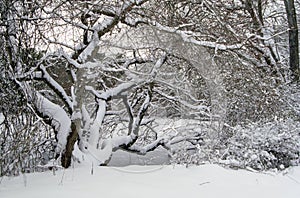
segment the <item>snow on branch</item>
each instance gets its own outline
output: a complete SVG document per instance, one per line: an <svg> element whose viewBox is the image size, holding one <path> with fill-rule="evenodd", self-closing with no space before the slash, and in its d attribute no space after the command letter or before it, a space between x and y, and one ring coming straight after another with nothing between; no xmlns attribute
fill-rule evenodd
<svg viewBox="0 0 300 198"><path fill-rule="evenodd" d="M65 91L61 85L51 77L44 66L40 65L39 69L41 70L43 74L42 75L43 79L48 83L61 98L64 103L66 104L68 109L70 113L73 111L73 104L70 98Z"/></svg>
<svg viewBox="0 0 300 198"><path fill-rule="evenodd" d="M99 43L101 37L112 30L119 22L124 21L125 21L126 15L128 13L136 6L140 6L149 0L141 0L139 1L125 1L120 9L116 10L111 10L107 11L103 10L99 10L95 9L91 10L94 14L98 14L102 15L102 19L100 16L99 18L96 22L91 29L93 33L91 40L90 40L88 45L83 46L83 48L78 50L74 56L74 58L79 58L82 62L86 62L85 61ZM103 18L104 15L104 20Z"/></svg>
<svg viewBox="0 0 300 198"><path fill-rule="evenodd" d="M90 129L90 133L89 137L88 142L93 148L96 148L97 146L100 135L99 131L100 131L101 126L105 116L106 110L106 101L99 99L97 101L98 105L97 110L96 117L93 122Z"/></svg>
<svg viewBox="0 0 300 198"><path fill-rule="evenodd" d="M194 144L200 140L201 140L201 137L195 136L191 136L193 137L179 137L173 138L175 137L165 138L159 138L156 140L148 144L149 145L142 146L135 144L128 147L124 147L124 146L119 149L121 149L136 153L136 154L143 155L147 154L148 152L153 151L160 146L161 146L168 150L171 150L171 146L185 141Z"/></svg>
<svg viewBox="0 0 300 198"><path fill-rule="evenodd" d="M118 149L121 147L129 147L135 143L138 138L139 127L140 127L143 118L149 106L151 99L151 90L149 89L145 95L145 99L138 112L136 117L132 117L128 127L132 129L129 131L129 135L125 136L120 136L107 139L101 142L100 145L101 145L99 149L97 149L97 146L100 135L99 131L105 115L106 109L106 101L102 99L98 99L98 108L97 115L93 124L90 130L90 137L88 141L89 146L83 149L95 158L97 159L98 163L105 163L111 156L113 151ZM112 97L116 92L116 96L117 95L123 92L132 86L124 83L117 90L119 91L115 92L107 93L108 97ZM129 108L128 112L129 116L133 116L132 109L128 107ZM124 101L128 99L123 96Z"/></svg>
<svg viewBox="0 0 300 198"><path fill-rule="evenodd" d="M132 82L126 82L128 83L123 83L114 88L112 88L102 93L98 93L94 88L90 86L86 86L85 89L92 92L96 97L97 99L97 110L96 117L93 122L89 131L90 134L88 139L88 143L94 148L96 149L100 134L99 133L102 123L106 114L106 102L111 99L116 98L120 98L125 97L122 94L133 88L139 84L140 83ZM137 123L140 124L140 121Z"/></svg>
<svg viewBox="0 0 300 198"><path fill-rule="evenodd" d="M81 68L81 65L77 62L65 52L63 50L59 50L59 55L66 59L68 63L72 65L77 68Z"/></svg>
<svg viewBox="0 0 300 198"><path fill-rule="evenodd" d="M129 134L132 138L132 141L125 144L127 145L130 143L131 145L137 140L138 136L139 128L147 110L148 110L152 96L152 90L149 88L145 94L145 98L143 103L139 109L139 110L136 117L133 117L133 115L131 107L129 104L127 104L127 100L125 100L125 105L126 103L127 105L129 117L131 117L131 119L129 123Z"/></svg>
<svg viewBox="0 0 300 198"><path fill-rule="evenodd" d="M139 81L132 81L124 83L121 84L102 93L100 93L92 87L90 86L86 86L85 88L86 90L91 92L98 98L105 101L109 100L113 98L121 98L122 94L135 87L140 85L145 81L141 80Z"/></svg>
<svg viewBox="0 0 300 198"><path fill-rule="evenodd" d="M127 112L128 114L129 120L128 129L128 133L129 135L132 130L133 124L134 119L133 110L130 104L129 103L127 96L128 95L124 95L122 98L124 104Z"/></svg>
<svg viewBox="0 0 300 198"><path fill-rule="evenodd" d="M151 151L153 151L160 146L164 147L165 149L170 150L172 145L177 144L181 142L189 142L194 145L198 143L198 141L203 139L199 136L178 137L160 138L159 138L145 146L142 146L135 144L136 140L136 138L131 135L126 135L128 136L120 136L108 139L103 141L102 144L102 148L101 150L93 149L93 148L88 150L88 153L91 154L95 161L99 164L105 164L110 158L112 154L112 152L120 149L135 153L139 155L144 155Z"/></svg>
<svg viewBox="0 0 300 198"><path fill-rule="evenodd" d="M244 46L245 42L241 43L234 44L230 45L221 44L216 42L206 41L200 41L195 39L190 35L182 31L177 28L175 28L164 26L160 24L157 22L153 22L152 25L159 30L164 31L168 33L174 33L178 35L182 38L184 42L191 43L197 45L220 50L235 50L240 49Z"/></svg>
<svg viewBox="0 0 300 198"><path fill-rule="evenodd" d="M38 111L43 117L44 118L49 118L51 122L51 124L57 133L58 144L57 151L58 152L65 148L67 142L67 138L70 132L71 121L68 115L63 108L56 104L52 102L42 95L40 93L36 92L36 96L35 105Z"/></svg>
<svg viewBox="0 0 300 198"><path fill-rule="evenodd" d="M122 149L142 155L145 155L147 152L155 150L157 147L162 146L165 148L169 149L171 147L167 144L169 143L163 139L165 138L160 138L149 144L145 146L141 146L137 145L136 144L129 147L123 147Z"/></svg>
<svg viewBox="0 0 300 198"><path fill-rule="evenodd" d="M148 90L146 94L145 99L139 110L139 111L135 119L134 120L133 126L131 134L135 135L133 136L138 136L139 127L144 116L150 104L151 99L152 95L152 90Z"/></svg>
<svg viewBox="0 0 300 198"><path fill-rule="evenodd" d="M208 107L204 105L195 105L191 104L186 101L174 96L167 95L167 94L157 90L154 91L157 93L168 100L177 102L191 109L196 110L203 111L207 111L208 109Z"/></svg>

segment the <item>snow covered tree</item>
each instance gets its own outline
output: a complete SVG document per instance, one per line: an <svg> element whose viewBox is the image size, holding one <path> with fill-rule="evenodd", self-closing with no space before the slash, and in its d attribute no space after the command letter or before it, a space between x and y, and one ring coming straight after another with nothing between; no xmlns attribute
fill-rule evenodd
<svg viewBox="0 0 300 198"><path fill-rule="evenodd" d="M279 28L274 28L276 19L268 6L274 4L268 1L224 1L205 0L199 1L167 1L130 0L114 1L43 1L1 1L8 8L1 11L2 33L1 38L5 44L4 59L8 62L9 79L16 84L23 94L21 97L38 118L42 118L43 122L52 127L57 141L56 152L60 158L62 167L69 167L75 150L77 154L89 157L98 164L106 164L114 151L121 149L140 154L144 154L155 149L159 146L171 150L173 144L180 142L188 142L195 147L199 144L201 132L195 130L191 133L177 133L165 135L151 127L157 117L172 117L187 118L202 121L210 121L210 138L217 141L229 138L232 134L224 130L224 126L229 127L242 123L271 120L281 114L282 99L278 91L281 84L287 80L285 63L283 59L286 48L279 49L280 35Z"/></svg>
<svg viewBox="0 0 300 198"><path fill-rule="evenodd" d="M145 21L138 12L147 1L109 1L105 2L81 1L63 3L50 1L29 2L18 1L9 3L11 8L7 14L3 14L3 20L7 25L3 28L9 34L3 37L7 45L7 53L12 71L11 79L19 85L28 103L39 117L43 118L44 122L51 125L56 134L57 143L56 152L61 156L61 163L63 167L69 167L71 162L72 154L75 144L81 152L94 158L98 164L104 164L110 159L113 150L122 149L142 154L161 146L170 149L171 145L183 141L196 142L199 138L197 134L190 136L180 135L168 137L159 136L152 130L152 141L145 145L141 138L147 134L139 129L149 130L155 116L169 113L174 115L192 117L199 119L215 119L221 107L216 103L221 97L218 92L222 89L218 75L218 71L204 49L192 42L186 41L180 36L160 28L153 29L149 27L150 22ZM42 56L36 56L34 50L29 53L22 60L22 50L31 48L43 50ZM121 126L127 126L125 130L115 130ZM31 37L27 37L26 31L31 31ZM33 57L33 60L27 61L26 57ZM199 87L203 87L203 91L198 91ZM136 27L145 23L149 25ZM29 12L32 8L36 12ZM200 86L195 87L195 83Z"/></svg>

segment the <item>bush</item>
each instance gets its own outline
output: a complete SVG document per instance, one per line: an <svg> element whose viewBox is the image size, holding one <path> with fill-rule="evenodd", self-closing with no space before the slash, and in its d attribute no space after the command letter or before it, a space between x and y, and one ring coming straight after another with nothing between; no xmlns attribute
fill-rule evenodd
<svg viewBox="0 0 300 198"><path fill-rule="evenodd" d="M0 128L0 147L1 151L0 160L1 161L0 168L0 176L5 176L18 175L21 173L25 173L43 170L43 165L47 163L49 160L53 159L55 155L54 144L55 141L51 131L49 129L42 121L37 119L35 116L30 114L30 112L23 112L19 115L0 115L1 119Z"/></svg>
<svg viewBox="0 0 300 198"><path fill-rule="evenodd" d="M232 137L227 139L223 142L220 140L211 140L207 134L207 137L203 137L203 141L192 150L188 151L184 149L179 149L173 156L173 163L188 164L217 163L233 168L251 168L260 171L274 169L281 170L296 165L300 165L300 123L290 120L285 121L275 122L263 124L250 124L246 127L237 126L232 129L233 133Z"/></svg>
<svg viewBox="0 0 300 198"><path fill-rule="evenodd" d="M299 123L289 120L282 122L275 122L262 125L256 124L252 124L247 127L235 127L235 133L227 142L227 147L220 158L220 162L233 166L237 166L241 168L250 167L257 170L282 169L299 164L300 154L300 127Z"/></svg>

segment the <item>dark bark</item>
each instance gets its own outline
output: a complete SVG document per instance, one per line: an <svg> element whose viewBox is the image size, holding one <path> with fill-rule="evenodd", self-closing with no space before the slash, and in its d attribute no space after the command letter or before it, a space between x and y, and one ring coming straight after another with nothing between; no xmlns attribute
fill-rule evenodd
<svg viewBox="0 0 300 198"><path fill-rule="evenodd" d="M246 0L245 3L245 7L248 13L249 13L252 20L253 28L253 32L263 38L264 36L263 29L264 23L263 6L263 2L262 0L258 0L256 4L253 0ZM260 53L260 54L268 65L274 68L275 65L274 65L273 61L278 62L278 58L277 58L273 49L269 45L265 43L263 39L257 38L256 40L259 44L267 47L270 53L270 55L267 54L262 50L256 47L254 42L252 45L255 50Z"/></svg>
<svg viewBox="0 0 300 198"><path fill-rule="evenodd" d="M297 21L296 10L294 2L294 0L284 0L288 22L289 32L289 66L293 76L295 82L299 80L300 71L299 73L299 45L298 30Z"/></svg>
<svg viewBox="0 0 300 198"><path fill-rule="evenodd" d="M263 11L263 4L262 0L258 0L257 5L258 17L260 22L262 26L264 26L264 22Z"/></svg>
<svg viewBox="0 0 300 198"><path fill-rule="evenodd" d="M64 168L66 168L70 167L72 158L72 154L74 147L74 145L78 138L78 135L77 128L74 122L72 122L71 127L71 133L69 135L67 139L67 144L65 149L62 154L61 159L61 163Z"/></svg>
<svg viewBox="0 0 300 198"><path fill-rule="evenodd" d="M260 34L262 34L261 30L262 24L261 25L260 20L260 19L256 17L258 17L256 13L258 11L256 11L252 0L246 0L245 3L245 7L248 12L250 15L252 20L254 31L258 33L261 37L262 35Z"/></svg>

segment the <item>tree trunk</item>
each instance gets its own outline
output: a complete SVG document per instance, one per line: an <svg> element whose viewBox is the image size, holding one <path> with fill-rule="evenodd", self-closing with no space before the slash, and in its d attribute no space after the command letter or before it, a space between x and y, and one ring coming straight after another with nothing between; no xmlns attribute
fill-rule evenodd
<svg viewBox="0 0 300 198"><path fill-rule="evenodd" d="M72 153L74 148L74 144L75 144L79 137L79 133L81 129L81 125L82 121L81 118L76 118L71 121L71 132L68 137L67 139L67 143L64 150L63 151L61 159L61 163L64 168L66 168L70 167L72 158ZM83 80L84 69L78 69L76 73L76 79L74 87L75 87L75 95L76 95L78 99L76 101L72 101L77 105L74 105L73 114L81 114L81 111L84 97L86 94L84 93L85 89L85 80Z"/></svg>
<svg viewBox="0 0 300 198"><path fill-rule="evenodd" d="M66 168L70 167L72 158L72 154L74 147L74 145L78 138L78 134L76 124L73 122L72 121L71 128L71 132L68 137L67 140L67 144L65 150L63 152L61 159L61 163L64 168Z"/></svg>
<svg viewBox="0 0 300 198"><path fill-rule="evenodd" d="M288 22L289 32L289 56L290 54L289 60L289 64L291 72L292 72L294 82L299 80L300 71L299 73L299 44L297 20L296 11L295 7L294 0L284 0L284 2L286 10Z"/></svg>

